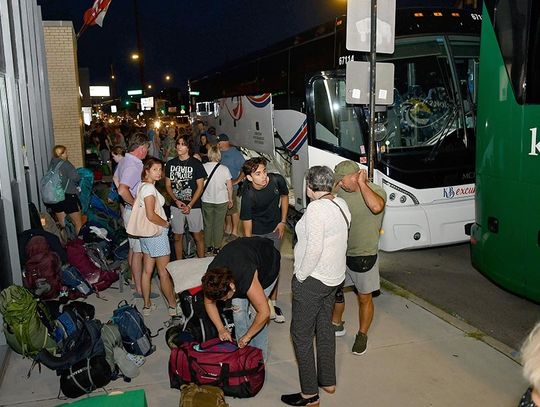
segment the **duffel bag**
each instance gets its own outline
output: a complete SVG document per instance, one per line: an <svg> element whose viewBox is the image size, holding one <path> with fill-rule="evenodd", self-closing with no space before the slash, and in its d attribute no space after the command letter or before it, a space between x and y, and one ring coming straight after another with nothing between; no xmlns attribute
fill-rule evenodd
<svg viewBox="0 0 540 407"><path fill-rule="evenodd" d="M106 386L111 381L111 368L104 355L99 355L88 359L84 359L76 363L68 369L61 373L60 382L60 387L63 394L69 398L76 398L89 393L99 388Z"/></svg>
<svg viewBox="0 0 540 407"><path fill-rule="evenodd" d="M255 396L262 388L265 378L265 367L261 349L250 346L242 348L231 342L223 342L216 338L200 344L195 343L183 344L179 347L171 349L169 364L170 387L179 389L184 384L195 383L201 385L210 385L220 387L227 396L246 398Z"/></svg>

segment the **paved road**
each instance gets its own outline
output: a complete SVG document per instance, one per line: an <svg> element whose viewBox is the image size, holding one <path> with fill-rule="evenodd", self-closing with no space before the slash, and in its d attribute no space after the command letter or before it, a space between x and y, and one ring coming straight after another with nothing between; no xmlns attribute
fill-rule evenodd
<svg viewBox="0 0 540 407"><path fill-rule="evenodd" d="M518 350L528 332L540 318L540 305L514 295L497 286L474 269L470 263L469 244L391 253L381 253L381 276L468 323L503 343Z"/></svg>

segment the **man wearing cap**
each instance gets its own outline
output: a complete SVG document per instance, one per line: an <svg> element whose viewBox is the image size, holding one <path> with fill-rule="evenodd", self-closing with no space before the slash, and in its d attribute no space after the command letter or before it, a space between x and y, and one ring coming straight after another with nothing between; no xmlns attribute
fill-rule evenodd
<svg viewBox="0 0 540 407"><path fill-rule="evenodd" d="M217 144L221 154L221 163L228 168L232 176L233 194L233 205L227 212L225 227L225 233L232 238L238 237L238 229L240 218L237 193L239 186L238 184L244 179L244 173L241 171L245 161L245 159L239 150L230 144L229 138L227 134L222 133L217 136Z"/></svg>
<svg viewBox="0 0 540 407"><path fill-rule="evenodd" d="M374 308L372 293L380 289L380 283L378 255L379 240L386 199L386 193L383 188L368 181L367 171L359 168L358 163L348 160L340 163L334 168L334 173L337 191L337 196L345 200L351 212L351 221L347 245L347 262L346 279L343 286L354 285L358 292L359 308L359 329L352 350L353 354L362 355L367 351L367 334L374 315ZM338 290L332 320L336 336L343 336L346 332L343 326L342 316L344 311L345 304L342 290Z"/></svg>

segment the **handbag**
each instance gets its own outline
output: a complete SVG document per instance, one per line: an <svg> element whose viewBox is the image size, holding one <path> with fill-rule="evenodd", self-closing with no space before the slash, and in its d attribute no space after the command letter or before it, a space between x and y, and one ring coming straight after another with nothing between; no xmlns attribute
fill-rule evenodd
<svg viewBox="0 0 540 407"><path fill-rule="evenodd" d="M148 220L144 206L142 206L142 197L140 193L141 184L138 189L137 194L128 223L126 230L129 235L139 237L151 237L158 236L161 232L161 227L153 223ZM156 194L155 205L155 212L159 214L163 212Z"/></svg>

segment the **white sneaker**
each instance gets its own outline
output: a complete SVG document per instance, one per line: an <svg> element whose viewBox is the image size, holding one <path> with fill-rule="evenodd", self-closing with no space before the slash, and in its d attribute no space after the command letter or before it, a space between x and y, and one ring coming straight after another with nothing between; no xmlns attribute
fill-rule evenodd
<svg viewBox="0 0 540 407"><path fill-rule="evenodd" d="M152 311L156 310L156 305L152 303L149 307L143 307L143 311L142 312L143 316L148 316L150 315Z"/></svg>
<svg viewBox="0 0 540 407"><path fill-rule="evenodd" d="M275 312L273 320L277 323L283 323L285 322L285 318L282 312L280 307L276 306L274 306L274 312Z"/></svg>

